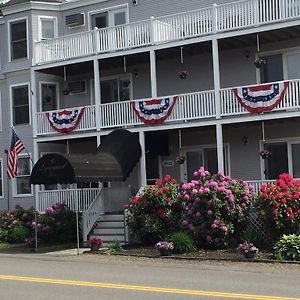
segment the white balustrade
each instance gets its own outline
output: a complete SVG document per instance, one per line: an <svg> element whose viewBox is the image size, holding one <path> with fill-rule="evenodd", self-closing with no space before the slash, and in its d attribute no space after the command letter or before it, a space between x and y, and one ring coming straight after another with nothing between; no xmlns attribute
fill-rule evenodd
<svg viewBox="0 0 300 300"><path fill-rule="evenodd" d="M283 99L272 111L277 111L299 109L300 107L300 98L299 100L300 92L300 80L291 80L286 82L288 82L288 86L287 90ZM249 113L240 103L237 99L233 92L233 88L228 88L224 89L221 89L221 115L224 116L236 115ZM245 86L246 87L250 87L253 85Z"/></svg>
<svg viewBox="0 0 300 300"><path fill-rule="evenodd" d="M42 212L48 207L57 203L65 203L71 210L75 211L76 207L76 202L78 198L78 207L79 211L86 211L100 191L100 188L84 188L82 189L74 189L56 190L52 190L38 191L38 205L37 210Z"/></svg>
<svg viewBox="0 0 300 300"><path fill-rule="evenodd" d="M91 106L86 106L80 121L78 125L75 130L78 131L91 130L96 128L95 111L95 106L93 105ZM51 126L46 114L46 112L38 112L37 115L37 133L38 135L45 134L55 134L57 133ZM62 110L64 109L53 111L51 111L47 112L49 113L58 112ZM73 108L64 108L67 110Z"/></svg>
<svg viewBox="0 0 300 300"><path fill-rule="evenodd" d="M36 42L34 46L35 58L35 64L40 64L87 56L99 53L127 49L161 43L168 42L175 40L188 38L232 30L239 30L248 27L259 26L265 24L287 20L300 17L300 4L299 0L244 0L240 1L219 5L215 8L211 7L192 11L118 26L99 29L60 37L43 41Z"/></svg>
<svg viewBox="0 0 300 300"><path fill-rule="evenodd" d="M171 114L165 122L167 123L173 121L184 121L204 118L215 117L215 108L214 91L204 91L206 92L201 92L178 95L178 98ZM144 124L136 115L131 105L131 101L121 101L123 102L118 102L103 104L100 107L100 111L102 123L102 128L139 125ZM163 98L175 97L173 96L164 96ZM142 99L146 101L151 99Z"/></svg>

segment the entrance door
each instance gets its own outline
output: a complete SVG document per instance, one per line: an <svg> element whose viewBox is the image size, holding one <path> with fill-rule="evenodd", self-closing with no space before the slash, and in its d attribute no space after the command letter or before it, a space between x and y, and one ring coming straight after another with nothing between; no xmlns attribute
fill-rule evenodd
<svg viewBox="0 0 300 300"><path fill-rule="evenodd" d="M265 149L266 149L272 153L270 157L267 159L265 159L265 178L268 179L277 179L280 174L283 173L287 173L289 172L288 163L288 158L287 143L273 143L271 144L267 144L265 145Z"/></svg>

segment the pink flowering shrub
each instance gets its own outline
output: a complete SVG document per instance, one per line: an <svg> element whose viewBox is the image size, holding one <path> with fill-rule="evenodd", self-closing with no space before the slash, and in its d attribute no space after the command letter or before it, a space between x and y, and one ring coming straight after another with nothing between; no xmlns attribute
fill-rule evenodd
<svg viewBox="0 0 300 300"><path fill-rule="evenodd" d="M260 215L264 223L266 234L271 238L277 239L283 234L300 234L300 182L295 181L289 174L281 174L274 184L263 185L259 193L258 204Z"/></svg>
<svg viewBox="0 0 300 300"><path fill-rule="evenodd" d="M140 196L136 196L130 199L129 203L124 207L128 209L129 215L127 220L130 228L135 236L140 242L149 244L158 242L160 240L165 238L169 234L179 229L182 210L182 205L179 196L179 188L175 179L173 179L168 175L166 175L163 181L158 180L155 185L146 186Z"/></svg>
<svg viewBox="0 0 300 300"><path fill-rule="evenodd" d="M231 238L237 237L238 233L243 229L250 207L253 201L253 187L247 185L246 181L238 181L221 174L212 175L202 167L199 170L194 172L195 179L188 183L181 185L181 197L186 203L185 215L182 222L182 226L193 234L195 239L200 245L218 247L222 247L227 246Z"/></svg>

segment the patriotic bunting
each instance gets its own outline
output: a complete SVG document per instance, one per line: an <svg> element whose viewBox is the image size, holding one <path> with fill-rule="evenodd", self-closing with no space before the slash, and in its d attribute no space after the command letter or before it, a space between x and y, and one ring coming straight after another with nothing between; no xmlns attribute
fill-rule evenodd
<svg viewBox="0 0 300 300"><path fill-rule="evenodd" d="M52 128L58 132L63 133L68 133L74 130L78 125L82 117L85 108L83 106L82 108L66 109L62 110L62 111L46 113L46 115Z"/></svg>
<svg viewBox="0 0 300 300"><path fill-rule="evenodd" d="M282 82L278 83L260 85L256 86L237 88L233 89L234 94L242 106L252 113L260 113L265 111L269 111L276 107L284 97L288 86L288 82Z"/></svg>
<svg viewBox="0 0 300 300"><path fill-rule="evenodd" d="M174 106L178 97L176 96L174 97L173 97L157 99L141 101L131 101L132 108L133 108L136 114L145 124L150 125L157 125L163 123L168 117L171 113Z"/></svg>

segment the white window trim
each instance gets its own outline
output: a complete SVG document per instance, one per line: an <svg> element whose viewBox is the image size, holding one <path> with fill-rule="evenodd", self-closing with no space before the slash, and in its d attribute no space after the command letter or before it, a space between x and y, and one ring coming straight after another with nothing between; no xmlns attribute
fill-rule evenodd
<svg viewBox="0 0 300 300"><path fill-rule="evenodd" d="M25 83L14 84L9 86L10 92L10 104L11 122L11 126L26 126L31 125L31 105L30 88L30 82L23 82ZM13 96L12 91L14 87L26 86L27 84L28 90L28 95L29 113L29 123L23 124L13 124Z"/></svg>
<svg viewBox="0 0 300 300"><path fill-rule="evenodd" d="M59 82L41 81L39 83L39 104L40 108L39 111L42 112L43 112L42 109L42 85L44 84L55 85L56 87L56 94L57 102L57 106L56 110L59 109L60 105L59 92Z"/></svg>
<svg viewBox="0 0 300 300"><path fill-rule="evenodd" d="M54 22L54 38L58 37L58 22L57 17L53 16L38 16L38 40L41 41L42 41L42 21L45 20L53 20Z"/></svg>
<svg viewBox="0 0 300 300"><path fill-rule="evenodd" d="M27 194L17 194L17 179L16 176L13 180L13 197L18 198L30 197L33 196L33 185L30 186L31 190L31 193ZM30 168L30 172L31 172L33 167L32 162L31 158L30 160L31 154L32 153L22 153L18 155L18 159L20 158L24 158L24 157L29 159ZM28 176L30 177L30 173Z"/></svg>
<svg viewBox="0 0 300 300"><path fill-rule="evenodd" d="M17 61L20 60L25 59L29 59L29 34L28 21L28 17L24 17L20 18L14 19L8 21L8 48L9 62ZM11 48L11 23L13 23L21 21L24 20L26 21L26 29L27 47L27 56L22 58L14 59L12 61Z"/></svg>
<svg viewBox="0 0 300 300"><path fill-rule="evenodd" d="M264 140L266 141L260 140L259 142L259 146L260 150L258 151L262 151L264 149L264 145L266 144L281 143L286 143L287 145L288 173L292 175L293 177L293 173L292 154L292 150L291 148L292 144L300 144L300 137L287 137L289 138L270 139ZM261 175L262 180L266 180L265 173L264 175L265 165L265 161L264 159L260 159Z"/></svg>
<svg viewBox="0 0 300 300"><path fill-rule="evenodd" d="M1 167L0 172L1 172L2 186L2 195L0 195L0 199L3 199L4 197L4 180L3 175L4 177L3 166L3 160L4 159L0 158Z"/></svg>
<svg viewBox="0 0 300 300"><path fill-rule="evenodd" d="M92 16L96 14L107 12L109 13L111 11L122 10L122 9L126 10L126 24L130 23L129 22L129 8L128 3L120 5L119 5L106 8L95 10L88 12L88 29L91 30L92 28L91 29L92 20ZM110 27L109 25L108 27Z"/></svg>

